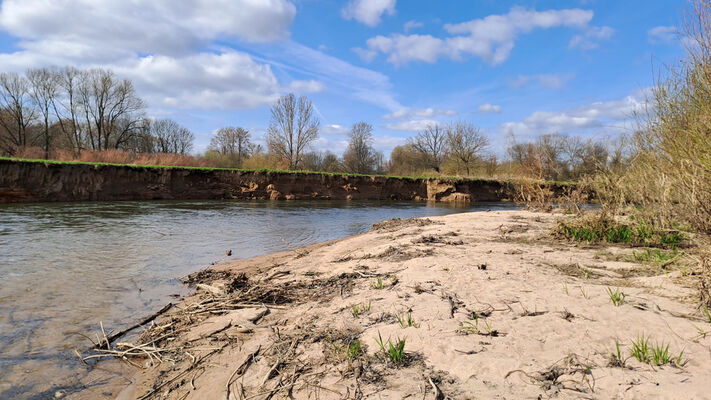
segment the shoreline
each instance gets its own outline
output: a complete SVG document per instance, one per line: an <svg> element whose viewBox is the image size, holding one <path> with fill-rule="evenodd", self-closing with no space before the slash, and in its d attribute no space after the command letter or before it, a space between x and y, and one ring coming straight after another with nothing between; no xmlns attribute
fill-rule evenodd
<svg viewBox="0 0 711 400"><path fill-rule="evenodd" d="M693 291L676 270L668 273L625 260L633 249L615 246L584 246L552 239L547 234L557 216L525 211L489 211L377 223L370 232L296 249L213 266L188 277L197 290L160 317L141 339L155 350L154 366L137 372L128 387L114 386L110 396L121 399L144 398L225 398L263 398L291 393L296 399L317 395L323 398L369 398L377 394L389 398L438 398L437 392L456 398L529 398L536 394L577 398L639 397L702 398L711 388L710 339L698 332L711 330L711 324L694 316ZM675 359L683 348L682 365L651 366L629 357L633 341L642 334L649 338L650 345L664 342ZM380 349L379 336L386 346L405 337L404 356L394 362ZM615 307L606 291L609 287L625 294L622 304ZM623 367L610 362L617 340L621 347ZM67 396L78 399L101 387Z"/></svg>

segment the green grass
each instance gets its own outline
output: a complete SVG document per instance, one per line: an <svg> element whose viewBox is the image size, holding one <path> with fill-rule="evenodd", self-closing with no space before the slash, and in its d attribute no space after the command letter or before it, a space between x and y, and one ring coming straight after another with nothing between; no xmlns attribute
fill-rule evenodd
<svg viewBox="0 0 711 400"><path fill-rule="evenodd" d="M607 287L607 291L609 296L612 302L615 306L619 306L623 303L625 296L625 294L618 288L613 291L612 288Z"/></svg>
<svg viewBox="0 0 711 400"><path fill-rule="evenodd" d="M620 367L624 368L626 363L626 360L622 358L621 346L619 340L615 338L615 348L616 352L611 354L610 361L608 365L608 366L615 367Z"/></svg>
<svg viewBox="0 0 711 400"><path fill-rule="evenodd" d="M371 287L374 289L379 290L383 288L383 282L381 278L379 276L376 281L371 283Z"/></svg>
<svg viewBox="0 0 711 400"><path fill-rule="evenodd" d="M673 358L669 349L669 344L656 344L653 346L649 346L649 339L642 335L632 342L631 355L640 362L657 366L661 366L669 364L677 366L682 366L685 362L683 359L683 355L684 351L682 350L676 358Z"/></svg>
<svg viewBox="0 0 711 400"><path fill-rule="evenodd" d="M465 321L460 329L462 331L466 333L482 335L486 336L488 335L493 336L497 336L499 333L493 330L490 325L488 321L484 320L486 331L480 329L479 322L479 316L475 314L474 317L474 321Z"/></svg>
<svg viewBox="0 0 711 400"><path fill-rule="evenodd" d="M636 246L649 246L660 247L675 250L682 245L685 238L684 234L680 232L671 232L657 231L647 224L636 219L633 225L622 224L610 219L586 219L582 220L572 220L559 223L557 233L573 241L592 243L597 242L618 243Z"/></svg>
<svg viewBox="0 0 711 400"><path fill-rule="evenodd" d="M402 339L398 338L394 345L389 338L386 344L384 341L379 331L377 337L376 342L386 356L393 364L398 365L404 360L405 353L404 351L406 339Z"/></svg>
<svg viewBox="0 0 711 400"><path fill-rule="evenodd" d="M354 340L349 343L347 351L347 358L352 361L353 360L358 358L362 356L364 353L360 340Z"/></svg>
<svg viewBox="0 0 711 400"><path fill-rule="evenodd" d="M368 312L371 310L371 303L370 301L366 304L356 304L351 307L351 312L354 317L358 317L359 315L363 313Z"/></svg>
<svg viewBox="0 0 711 400"><path fill-rule="evenodd" d="M644 337L644 335L642 335L632 342L631 356L638 360L638 361L646 364L650 362L649 355L649 339Z"/></svg>
<svg viewBox="0 0 711 400"><path fill-rule="evenodd" d="M405 315L399 315L398 314L397 319L400 325L403 329L409 327L413 327L418 328L418 326L415 321L413 317L411 312L409 312Z"/></svg>
<svg viewBox="0 0 711 400"><path fill-rule="evenodd" d="M676 257L680 252L676 249L666 251L658 248L656 249L647 249L643 251L639 252L633 251L633 257L635 261L642 263L663 263L672 259Z"/></svg>
<svg viewBox="0 0 711 400"><path fill-rule="evenodd" d="M36 159L29 159L10 157L0 157L0 161L5 161L27 163L39 163L47 165L90 165L96 168L109 167L125 167L139 169L147 168L164 169L174 169L200 171L208 172L213 171L228 171L254 173L256 172L281 174L321 175L355 177L375 177L408 180L413 181L435 179L445 182L455 182L476 181L494 183L508 183L511 181L485 178L450 176L420 175L422 176L405 176L374 174L373 175L335 172L310 171L302 170L260 169L250 169L207 167L181 166L148 165L126 164L96 162L78 161L67 161ZM578 184L574 182L554 181L545 181L542 183L564 186L574 186Z"/></svg>
<svg viewBox="0 0 711 400"><path fill-rule="evenodd" d="M709 323L711 323L711 312L706 305L703 305L703 310L706 317Z"/></svg>

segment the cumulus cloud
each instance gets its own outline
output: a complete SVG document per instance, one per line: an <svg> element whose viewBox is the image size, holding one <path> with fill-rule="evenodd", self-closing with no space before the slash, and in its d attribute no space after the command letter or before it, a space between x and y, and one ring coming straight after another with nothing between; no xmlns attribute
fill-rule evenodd
<svg viewBox="0 0 711 400"><path fill-rule="evenodd" d="M478 107L478 112L482 114L488 114L495 113L497 114L501 112L501 106L497 105L493 105L488 103L484 104L483 104Z"/></svg>
<svg viewBox="0 0 711 400"><path fill-rule="evenodd" d="M178 2L167 0L137 0L128 2L123 0L60 0L49 2L41 0L4 0L0 8L0 27L12 35L23 39L21 45L26 49L63 52L68 49L77 58L91 57L91 52L98 50L104 53L111 51L120 54L124 51L144 53L183 54L211 40L218 38L236 38L255 42L272 41L288 37L288 31L296 12L295 6L288 0L216 0L208 4L204 1Z"/></svg>
<svg viewBox="0 0 711 400"><path fill-rule="evenodd" d="M427 108L421 109L403 108L390 113L383 116L384 119L395 119L418 118L432 118L436 116L450 116L457 115L457 112L453 110Z"/></svg>
<svg viewBox="0 0 711 400"><path fill-rule="evenodd" d="M298 93L307 93L322 90L324 85L315 81L292 81L287 87L282 87L268 65L260 64L254 61L248 54L235 51L228 51L223 53L200 53L178 58L167 56L147 56L113 67L117 73L133 80L140 92L144 94L150 104L179 108L210 109L252 108L274 102L280 94L286 91L294 91Z"/></svg>
<svg viewBox="0 0 711 400"><path fill-rule="evenodd" d="M520 75L513 79L509 78L507 83L514 88L518 88L531 83L535 83L542 87L549 89L559 89L563 87L568 80L572 79L576 75L572 74L563 75L551 74L538 74L536 75Z"/></svg>
<svg viewBox="0 0 711 400"><path fill-rule="evenodd" d="M585 50L591 50L599 47L599 41L609 39L615 32L613 28L605 26L600 27L591 27L581 34L576 35L569 41L569 48L579 48Z"/></svg>
<svg viewBox="0 0 711 400"><path fill-rule="evenodd" d="M377 26L381 21L382 14L394 15L395 12L396 0L350 0L342 10L342 17L348 20L354 19L359 22L368 26L373 27Z"/></svg>
<svg viewBox="0 0 711 400"><path fill-rule="evenodd" d="M504 123L499 129L505 133L512 133L518 136L529 137L556 132L564 134L589 132L601 128L616 130L622 130L632 125L634 113L644 111L646 104L645 99L647 91L643 90L620 99L604 102L597 102L587 105L560 111L536 111L521 121Z"/></svg>
<svg viewBox="0 0 711 400"><path fill-rule="evenodd" d="M480 58L492 65L500 64L508 58L517 38L521 35L529 33L536 29L545 29L557 27L586 28L594 15L591 10L573 9L540 11L530 10L520 7L514 7L505 15L491 15L484 18L456 24L447 24L443 27L452 37L438 38L431 35L409 35L395 34L388 36L377 36L366 40L366 48L356 51L366 60L372 59L379 53L388 54L388 62L398 65L414 61L433 63L442 57L458 60L467 55L472 55Z"/></svg>
<svg viewBox="0 0 711 400"><path fill-rule="evenodd" d="M0 6L0 28L18 39L17 52L0 54L0 69L19 71L29 67L73 65L87 68L99 66L114 69L120 76L132 79L141 94L151 106L204 109L249 108L271 103L283 92L311 93L325 89L325 84L316 80L279 82L268 64L257 62L249 54L230 49L208 50L216 40L251 42L279 41L288 38L290 26L297 10L290 0L227 0L179 2L168 0L136 0L129 2L121 0L60 0L49 2L41 0L4 0Z"/></svg>

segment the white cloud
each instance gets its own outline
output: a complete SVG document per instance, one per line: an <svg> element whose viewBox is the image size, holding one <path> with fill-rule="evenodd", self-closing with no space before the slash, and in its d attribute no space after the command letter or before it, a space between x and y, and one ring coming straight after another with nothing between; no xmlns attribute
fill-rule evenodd
<svg viewBox="0 0 711 400"><path fill-rule="evenodd" d="M389 157L390 153L391 153L393 148L397 146L403 145L407 143L407 138L389 136L387 135L380 135L375 137L373 142L373 146L376 150L384 153L385 157Z"/></svg>
<svg viewBox="0 0 711 400"><path fill-rule="evenodd" d="M614 34L615 30L611 27L603 26L601 27L591 27L582 34L575 35L569 43L569 48L579 48L585 50L591 50L599 47L599 41L609 39Z"/></svg>
<svg viewBox="0 0 711 400"><path fill-rule="evenodd" d="M678 40L680 36L677 28L673 26L657 26L647 31L649 41L654 44L674 42Z"/></svg>
<svg viewBox="0 0 711 400"><path fill-rule="evenodd" d="M453 110L437 109L430 108L418 109L403 108L390 113L383 116L384 119L394 119L417 118L432 118L441 115L446 116L450 116L457 115L457 112Z"/></svg>
<svg viewBox="0 0 711 400"><path fill-rule="evenodd" d="M493 105L488 103L484 104L483 104L478 107L478 112L482 114L488 114L495 113L497 114L501 112L501 106L497 105Z"/></svg>
<svg viewBox="0 0 711 400"><path fill-rule="evenodd" d="M368 39L365 48L356 51L366 60L371 59L379 53L388 54L388 61L396 65L405 64L412 61L435 62L441 57L447 57L458 61L466 55L474 55L493 65L503 63L509 56L519 35L529 33L534 30L561 27L586 28L593 17L593 12L588 10L574 9L539 11L525 9L521 7L513 7L508 14L498 15L491 15L484 18L457 24L447 24L443 27L452 36L445 38L437 38L430 35L410 35L394 34L387 37L379 36Z"/></svg>
<svg viewBox="0 0 711 400"><path fill-rule="evenodd" d="M289 37L289 28L297 10L290 0L229 0L178 2L167 0L60 0L49 2L41 0L4 0L0 6L0 27L18 39L17 52L0 54L0 69L19 71L29 67L75 65L79 67L104 67L113 69L119 75L133 80L140 94L153 107L208 109L249 108L271 103L281 94L287 91L306 93L324 90L326 85L316 80L278 82L269 64L259 63L246 53L228 49L216 50L212 44L215 40L251 42L277 41Z"/></svg>
<svg viewBox="0 0 711 400"><path fill-rule="evenodd" d="M645 98L648 92L646 90L642 90L620 99L604 102L597 102L587 105L560 111L537 111L519 122L508 122L501 125L500 131L504 133L511 133L523 137L532 137L542 134L552 133L571 134L578 134L603 129L619 131L633 127L633 118L635 113L644 111L645 105Z"/></svg>
<svg viewBox="0 0 711 400"><path fill-rule="evenodd" d="M347 133L350 129L346 127L338 124L329 124L321 126L320 131L322 133L332 135L341 135Z"/></svg>
<svg viewBox="0 0 711 400"><path fill-rule="evenodd" d="M432 125L438 124L438 122L434 120L428 119L420 119L418 120L410 120L397 122L384 125L387 129L403 131L409 131L414 132L424 130L427 126Z"/></svg>
<svg viewBox="0 0 711 400"><path fill-rule="evenodd" d="M303 81L299 80L296 80L291 82L288 86L288 91L293 92L297 94L306 94L319 92L325 90L325 85L321 82L314 80Z"/></svg>
<svg viewBox="0 0 711 400"><path fill-rule="evenodd" d="M514 79L508 78L508 83L511 87L518 88L526 85L530 83L535 83L545 88L552 89L559 89L563 87L568 80L572 79L576 75L572 74L563 75L551 74L539 74L535 75L520 75Z"/></svg>
<svg viewBox="0 0 711 400"><path fill-rule="evenodd" d="M0 26L11 35L22 39L21 46L35 52L63 54L68 50L71 56L77 59L94 58L93 52L98 51L103 55L121 55L125 52L154 53L172 55L183 54L217 38L235 38L257 42L272 41L289 37L288 29L296 13L296 7L288 0L228 0L177 2L170 0L137 0L133 1L115 0L59 0L50 2L42 0L4 0L0 8Z"/></svg>
<svg viewBox="0 0 711 400"><path fill-rule="evenodd" d="M408 33L412 30L420 28L424 26L424 24L420 22L413 20L409 20L411 21L407 21L403 26L404 33Z"/></svg>
<svg viewBox="0 0 711 400"><path fill-rule="evenodd" d="M382 14L394 15L395 11L396 0L350 0L346 6L342 10L342 17L348 20L354 19L359 22L371 27L377 26L381 21Z"/></svg>
<svg viewBox="0 0 711 400"><path fill-rule="evenodd" d="M291 91L305 93L322 90L324 85L315 81L293 81L286 87L281 86L272 72L270 66L255 62L248 54L235 51L229 51L222 53L200 53L183 57L153 56L138 58L113 68L118 74L132 79L140 92L144 93L150 105L166 106L178 108L203 109L213 109L250 108L273 103L282 92Z"/></svg>

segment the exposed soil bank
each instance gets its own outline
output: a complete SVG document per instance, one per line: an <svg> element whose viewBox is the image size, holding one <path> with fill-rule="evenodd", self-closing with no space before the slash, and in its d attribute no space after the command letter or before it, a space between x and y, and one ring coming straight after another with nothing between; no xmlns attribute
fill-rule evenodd
<svg viewBox="0 0 711 400"><path fill-rule="evenodd" d="M580 246L551 239L548 233L554 222L554 215L519 211L500 211L459 214L433 218L389 221L375 225L369 233L296 250L220 265L193 275L186 281L198 290L156 320L140 339L144 345L131 360L142 365L149 361L148 352L154 365L137 373L128 389L120 386L93 388L108 397L124 399L266 399L270 398L375 399L573 398L580 399L707 398L711 390L710 324L696 311L696 291L688 285L695 277L683 277L679 271L628 262L632 248ZM649 346L668 346L670 361L654 366L631 357L632 343L643 336ZM386 348L404 338L404 356L394 363L380 347L380 337ZM625 293L619 305L613 304L607 288ZM92 391L71 394L72 399L101 397Z"/></svg>
<svg viewBox="0 0 711 400"><path fill-rule="evenodd" d="M80 164L66 164L5 160L0 159L0 203L63 201L177 200L226 199L275 199L384 200L471 201L495 201L510 200L513 196L513 185L495 180L448 180L397 178L374 176L352 176L331 174L192 169ZM560 192L560 186L553 189Z"/></svg>

